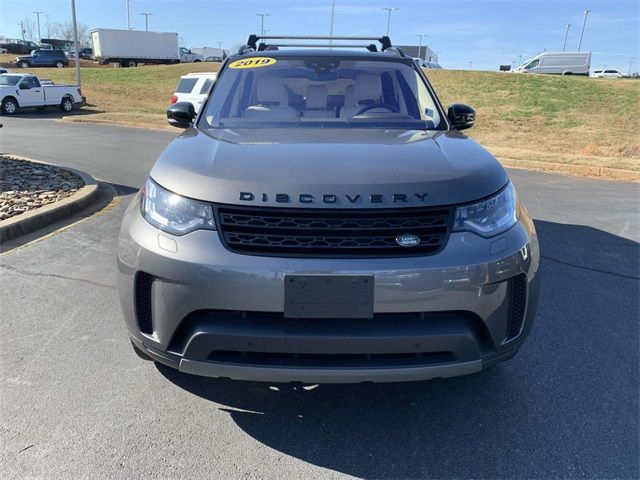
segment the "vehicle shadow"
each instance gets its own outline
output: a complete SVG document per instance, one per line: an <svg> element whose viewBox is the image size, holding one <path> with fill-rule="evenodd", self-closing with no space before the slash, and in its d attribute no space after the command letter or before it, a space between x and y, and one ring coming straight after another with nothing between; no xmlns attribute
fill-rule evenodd
<svg viewBox="0 0 640 480"><path fill-rule="evenodd" d="M191 376L158 364L159 373L179 387L216 404L246 433L269 448L321 467L362 478L475 478L568 477L573 476L638 478L638 306L639 243L589 227L536 221L543 257L541 264L542 285L538 316L530 337L516 357L494 369L471 376L414 383L305 386L232 381Z"/></svg>
<svg viewBox="0 0 640 480"><path fill-rule="evenodd" d="M49 106L44 111L40 111L34 108L20 108L11 118L21 119L19 118L28 119L59 119L63 117L74 116L92 115L93 114L104 113L104 111L91 106L74 109L72 112L63 112L56 106Z"/></svg>

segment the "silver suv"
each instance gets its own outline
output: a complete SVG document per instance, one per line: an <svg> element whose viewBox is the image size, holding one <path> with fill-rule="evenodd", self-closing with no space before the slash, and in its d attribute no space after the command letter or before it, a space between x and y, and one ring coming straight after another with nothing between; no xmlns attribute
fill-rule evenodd
<svg viewBox="0 0 640 480"><path fill-rule="evenodd" d="M119 288L126 326L136 353L188 373L245 380L319 382L408 381L472 374L515 355L531 329L537 305L539 250L535 229L504 169L491 154L459 131L473 126L476 112L459 103L444 110L423 71L387 38L333 37L326 44L302 49L301 38L250 36L246 46L222 65L216 83L197 117L190 103L178 102L168 109L169 123L186 130L165 149L124 215L118 248ZM365 42L363 51L354 50L354 42L379 40L382 49ZM337 48L346 39L352 50Z"/></svg>

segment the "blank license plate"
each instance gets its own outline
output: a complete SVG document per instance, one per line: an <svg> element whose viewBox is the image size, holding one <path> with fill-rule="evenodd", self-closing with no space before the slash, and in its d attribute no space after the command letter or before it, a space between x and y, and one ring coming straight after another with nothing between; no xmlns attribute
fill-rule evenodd
<svg viewBox="0 0 640 480"><path fill-rule="evenodd" d="M284 316L292 318L373 318L374 275L326 275L322 274L296 275L284 274Z"/></svg>

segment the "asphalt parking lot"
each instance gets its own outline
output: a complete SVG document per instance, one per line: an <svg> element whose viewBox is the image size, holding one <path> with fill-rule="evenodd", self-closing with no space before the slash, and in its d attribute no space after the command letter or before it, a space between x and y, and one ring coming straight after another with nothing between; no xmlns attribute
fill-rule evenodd
<svg viewBox="0 0 640 480"><path fill-rule="evenodd" d="M123 197L117 205L52 235L0 255L0 478L341 478L348 476L370 478L638 478L639 286L640 199L638 185L517 170L509 172L537 225L543 256L541 265L542 287L537 322L530 337L517 357L493 370L468 377L407 384L298 386L226 381L188 376L137 358L129 345L117 299L115 253L120 220L129 197L144 181L155 157L176 134L105 126L55 123L51 118L18 117L1 120L0 147L2 151L78 168L114 186Z"/></svg>

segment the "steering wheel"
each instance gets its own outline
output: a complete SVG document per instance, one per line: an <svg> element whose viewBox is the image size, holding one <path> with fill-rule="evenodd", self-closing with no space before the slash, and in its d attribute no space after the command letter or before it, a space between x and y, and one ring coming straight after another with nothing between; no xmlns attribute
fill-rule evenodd
<svg viewBox="0 0 640 480"><path fill-rule="evenodd" d="M379 103L381 104L375 104L367 105L362 108L358 112L355 116L357 116L375 108L383 108L388 110L394 113L400 113L400 110L396 107L392 105Z"/></svg>

